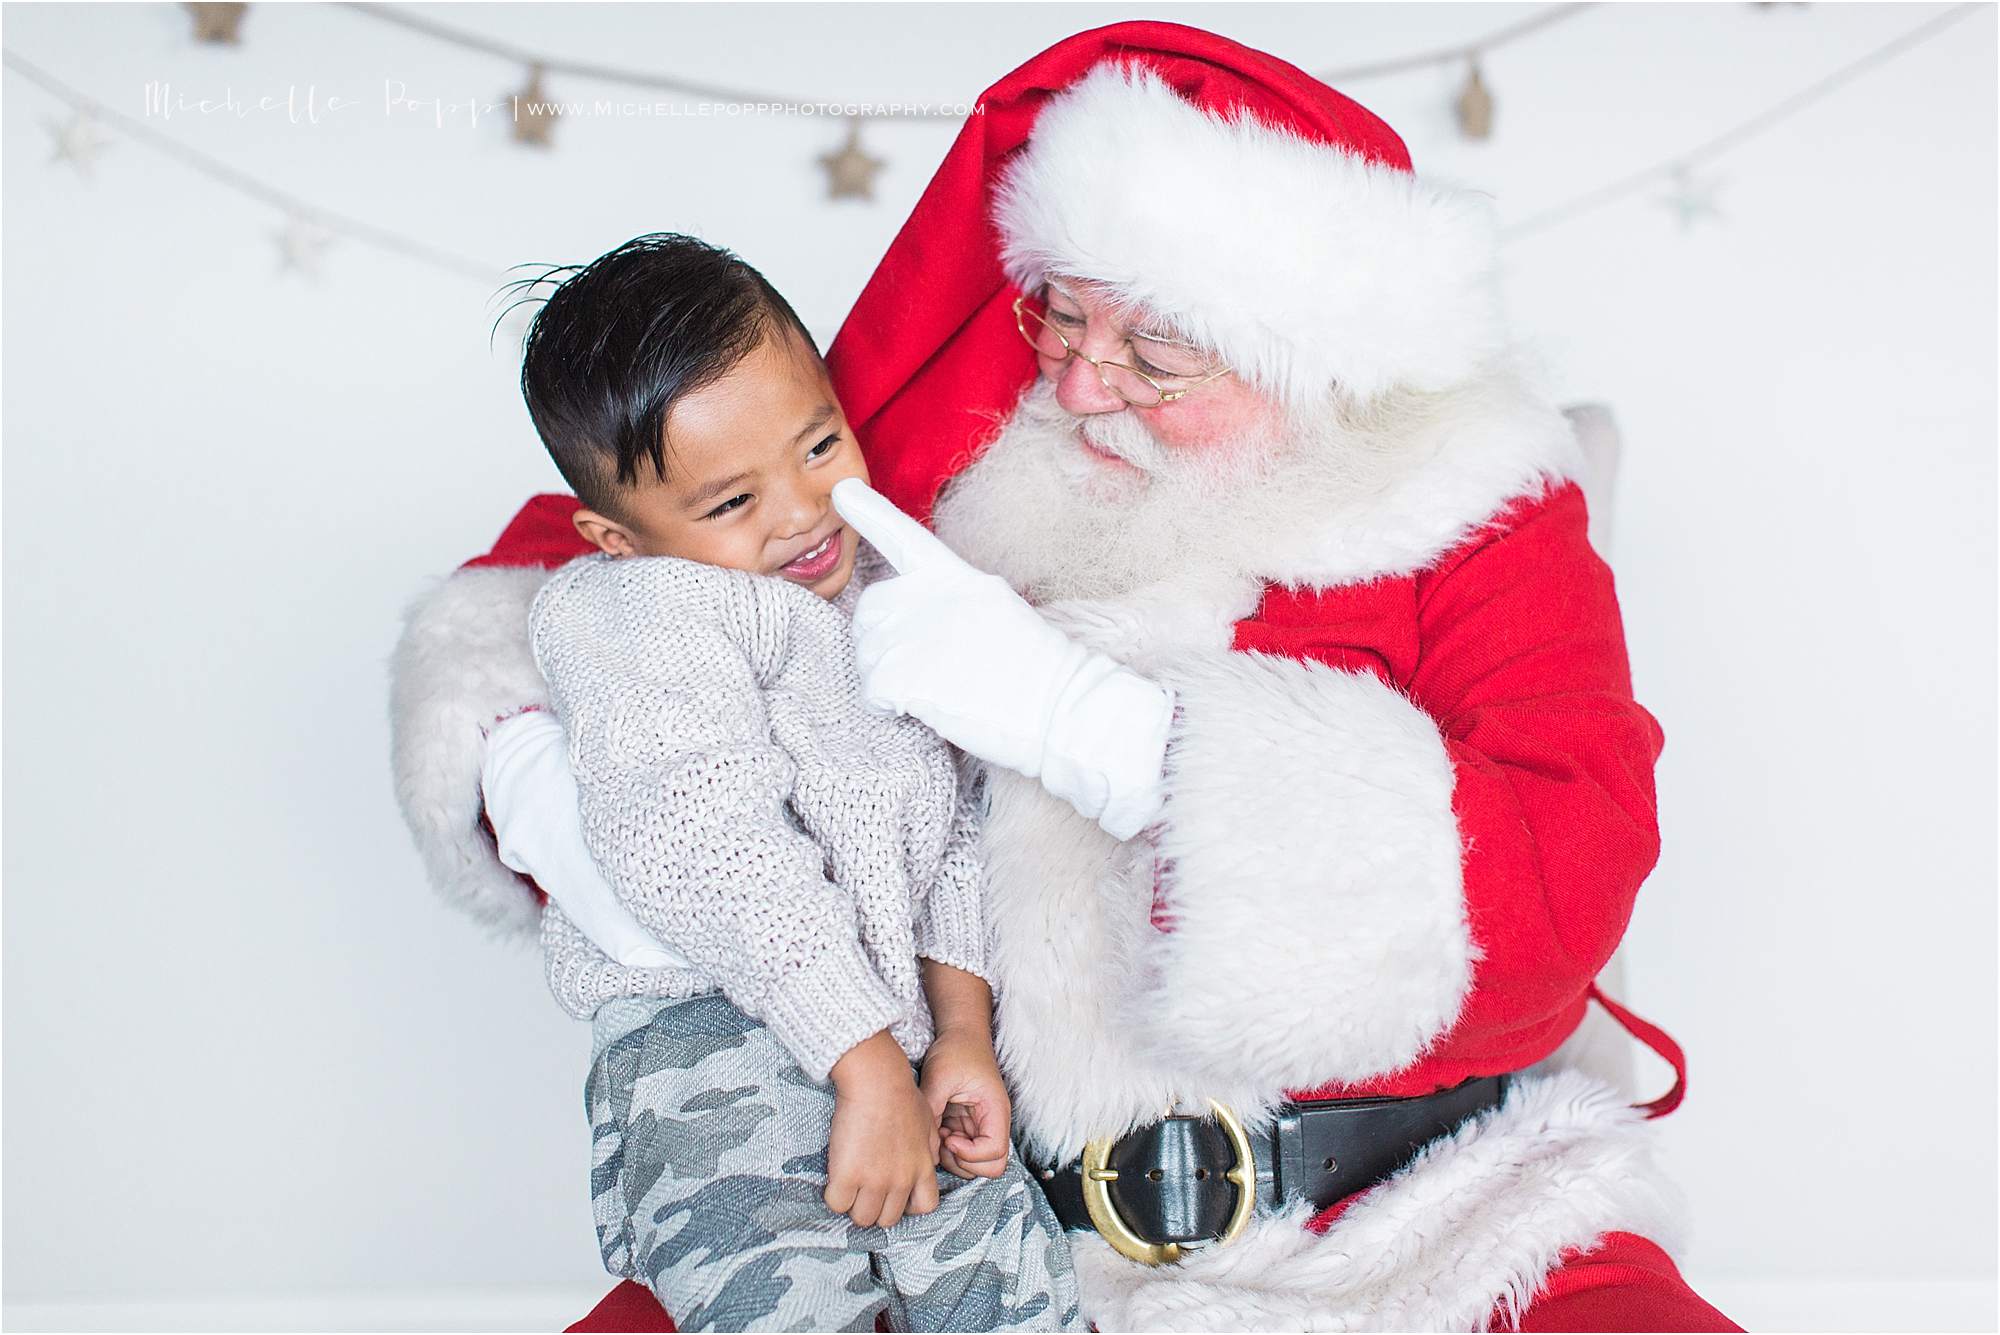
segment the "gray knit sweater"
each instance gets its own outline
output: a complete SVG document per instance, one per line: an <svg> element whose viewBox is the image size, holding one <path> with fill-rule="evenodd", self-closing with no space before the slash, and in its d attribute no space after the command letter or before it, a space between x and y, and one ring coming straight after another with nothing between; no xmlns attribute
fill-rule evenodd
<svg viewBox="0 0 2000 1335"><path fill-rule="evenodd" d="M550 987L567 1010L581 1019L613 996L681 997L716 991L770 1028L810 1076L821 1081L847 1048L885 1027L914 1059L928 1048L933 1029L916 959L920 956L986 975L976 819L947 744L914 718L884 716L862 707L848 619L865 576L883 568L865 545L849 588L832 603L788 581L671 558L583 557L556 571L535 600L530 617L533 650L567 734L587 847L637 921L692 963L689 969L628 968L606 957L551 903L543 915L543 944Z"/></svg>

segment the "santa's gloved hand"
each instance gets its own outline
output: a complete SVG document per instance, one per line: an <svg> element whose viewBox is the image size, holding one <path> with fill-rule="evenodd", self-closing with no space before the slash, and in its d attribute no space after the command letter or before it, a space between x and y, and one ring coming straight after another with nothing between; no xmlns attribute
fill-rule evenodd
<svg viewBox="0 0 2000 1335"><path fill-rule="evenodd" d="M501 863L529 876L590 941L618 964L637 968L690 968L688 960L653 937L620 901L591 856L583 839L577 788L568 761L565 735L561 723L545 711L531 710L510 716L489 731L480 780L488 819L495 832Z"/></svg>
<svg viewBox="0 0 2000 1335"><path fill-rule="evenodd" d="M1032 778L1118 839L1129 839L1156 817L1163 801L1162 768L1174 701L1170 691L1071 639L1046 621L1001 579L967 564L935 536L857 478L837 483L831 497L842 515L899 573L864 590L856 604L853 629L864 700L875 708L916 716L964 751Z"/></svg>

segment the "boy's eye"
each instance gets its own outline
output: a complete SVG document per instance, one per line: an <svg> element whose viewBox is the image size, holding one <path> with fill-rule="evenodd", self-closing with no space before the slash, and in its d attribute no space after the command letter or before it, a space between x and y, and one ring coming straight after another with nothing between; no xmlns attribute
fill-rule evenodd
<svg viewBox="0 0 2000 1335"><path fill-rule="evenodd" d="M748 502L750 498L747 493L733 497L719 505L707 514L704 518L716 517L731 511Z"/></svg>
<svg viewBox="0 0 2000 1335"><path fill-rule="evenodd" d="M808 458L816 458L823 457L830 452L840 442L840 435L836 433L821 441L808 452Z"/></svg>

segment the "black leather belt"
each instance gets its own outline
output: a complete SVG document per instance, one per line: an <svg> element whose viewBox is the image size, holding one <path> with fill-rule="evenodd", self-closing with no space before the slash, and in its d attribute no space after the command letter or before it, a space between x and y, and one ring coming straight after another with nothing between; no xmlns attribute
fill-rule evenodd
<svg viewBox="0 0 2000 1335"><path fill-rule="evenodd" d="M1477 1078L1427 1096L1294 1102L1281 1105L1269 1130L1250 1136L1220 1104L1212 1116L1170 1116L1111 1141L1094 1142L1081 1158L1058 1167L1031 1164L1064 1228L1096 1229L1124 1254L1156 1263L1177 1258L1181 1244L1227 1240L1255 1209L1273 1209L1305 1200L1320 1210L1383 1180L1408 1163L1422 1146L1452 1131L1470 1116L1501 1103L1509 1076Z"/></svg>

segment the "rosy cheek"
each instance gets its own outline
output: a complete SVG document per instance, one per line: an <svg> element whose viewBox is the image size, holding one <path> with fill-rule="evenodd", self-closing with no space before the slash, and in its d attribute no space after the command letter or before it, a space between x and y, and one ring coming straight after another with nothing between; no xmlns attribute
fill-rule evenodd
<svg viewBox="0 0 2000 1335"><path fill-rule="evenodd" d="M1201 391L1154 414L1152 428L1155 439L1168 448L1201 449L1220 441L1244 439L1267 433L1277 420L1277 411L1259 395L1237 388L1237 392L1201 396Z"/></svg>
<svg viewBox="0 0 2000 1335"><path fill-rule="evenodd" d="M1231 433L1221 429L1228 424L1227 415L1216 411L1216 404L1201 404L1183 401L1170 406L1153 415L1152 433L1161 445L1174 449L1198 449Z"/></svg>

